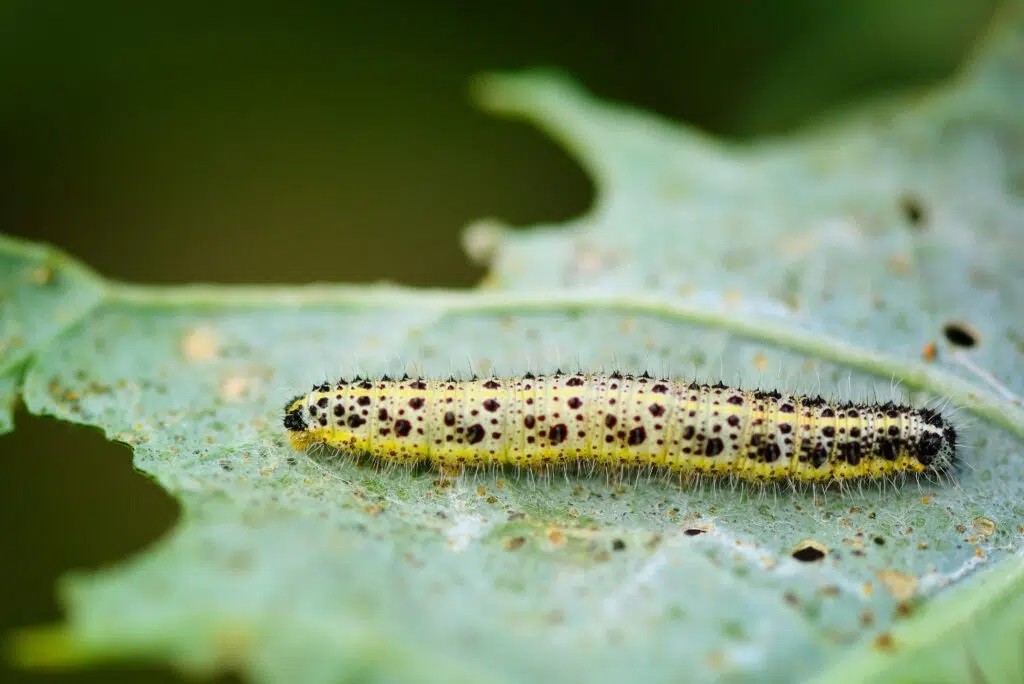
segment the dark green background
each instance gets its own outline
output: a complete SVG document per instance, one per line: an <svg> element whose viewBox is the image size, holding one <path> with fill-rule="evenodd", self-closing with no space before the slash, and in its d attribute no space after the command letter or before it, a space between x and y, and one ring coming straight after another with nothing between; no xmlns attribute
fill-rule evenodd
<svg viewBox="0 0 1024 684"><path fill-rule="evenodd" d="M226 4L0 1L0 231L58 244L109 277L151 283L216 282L396 281L415 285L470 286L483 275L460 253L459 232L471 220L491 216L516 225L564 220L585 210L593 200L592 184L559 148L526 125L492 118L474 109L468 96L471 78L484 70L559 67L603 97L633 104L736 139L784 132L815 122L846 103L930 84L948 76L967 55L998 3L975 0L776 1L711 3L656 1L624 3L450 2ZM0 630L60 619L53 583L66 570L96 568L129 556L167 531L177 516L176 504L156 486L130 469L130 452L92 431L20 414L16 433L0 440L0 522L5 533ZM33 676L0 669L0 677L29 681L128 681L176 679L167 669L148 667Z"/></svg>

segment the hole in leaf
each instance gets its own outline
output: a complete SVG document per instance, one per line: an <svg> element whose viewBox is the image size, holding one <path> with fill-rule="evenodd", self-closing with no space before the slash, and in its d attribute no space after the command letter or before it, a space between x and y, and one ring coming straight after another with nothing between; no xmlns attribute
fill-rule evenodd
<svg viewBox="0 0 1024 684"><path fill-rule="evenodd" d="M976 346L979 342L980 338L976 330L967 324L960 322L948 322L943 327L943 332L945 337L949 343L955 346L965 348L971 348Z"/></svg>
<svg viewBox="0 0 1024 684"><path fill-rule="evenodd" d="M795 559L802 562L814 562L822 560L828 553L828 548L819 542L812 540L805 540L797 545L790 555Z"/></svg>
<svg viewBox="0 0 1024 684"><path fill-rule="evenodd" d="M180 514L178 505L164 490L133 468L130 450L109 441L97 430L28 414L23 408L16 416L16 430L3 438L5 457L0 468L0 522L4 530L5 549L19 562L6 564L2 574L4 587L18 587L4 596L4 611L0 611L0 630L6 635L11 628L56 621L63 612L54 597L53 584L69 570L82 571L106 567L146 548L167 534ZM0 663L0 681L4 679L5 666ZM130 676L119 681L134 681Z"/></svg>

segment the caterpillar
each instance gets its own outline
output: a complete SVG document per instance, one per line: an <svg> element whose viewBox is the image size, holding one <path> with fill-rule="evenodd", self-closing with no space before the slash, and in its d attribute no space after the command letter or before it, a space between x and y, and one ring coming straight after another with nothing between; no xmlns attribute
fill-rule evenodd
<svg viewBox="0 0 1024 684"><path fill-rule="evenodd" d="M287 402L283 423L293 447L301 451L317 445L369 456L386 463L427 464L444 472L491 466L508 466L541 469L572 465L662 469L678 473L730 476L743 480L824 482L882 478L903 473L947 473L956 462L956 430L937 410L886 403L841 403L818 397L693 383L619 374L557 374L538 377L529 373L520 377L463 380L393 379L356 379L317 386Z"/></svg>

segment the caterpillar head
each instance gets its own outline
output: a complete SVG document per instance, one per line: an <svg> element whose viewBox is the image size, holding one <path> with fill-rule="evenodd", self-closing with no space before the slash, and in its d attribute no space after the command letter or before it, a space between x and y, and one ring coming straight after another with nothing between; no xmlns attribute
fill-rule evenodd
<svg viewBox="0 0 1024 684"><path fill-rule="evenodd" d="M922 424L922 433L916 446L917 456L918 461L930 470L945 473L953 469L956 463L957 432L951 422L936 411L931 409L920 409L919 414Z"/></svg>
<svg viewBox="0 0 1024 684"><path fill-rule="evenodd" d="M294 448L303 450L311 443L311 425L309 421L311 417L306 403L307 395L298 395L291 399L285 406L283 424L288 432L289 440Z"/></svg>

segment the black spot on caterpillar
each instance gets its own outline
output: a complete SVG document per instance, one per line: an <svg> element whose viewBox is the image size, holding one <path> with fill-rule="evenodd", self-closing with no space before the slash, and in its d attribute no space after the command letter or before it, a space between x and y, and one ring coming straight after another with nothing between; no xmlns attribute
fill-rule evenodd
<svg viewBox="0 0 1024 684"><path fill-rule="evenodd" d="M577 464L622 468L651 467L674 472L728 476L751 481L825 482L883 478L902 473L948 473L956 462L956 430L938 411L890 403L843 403L774 391L746 390L638 376L582 374L464 380L388 379L372 382L361 379L315 386L308 394L295 397L285 407L284 426L295 449L323 445L393 463L426 464L444 471L497 465L540 469Z"/></svg>

